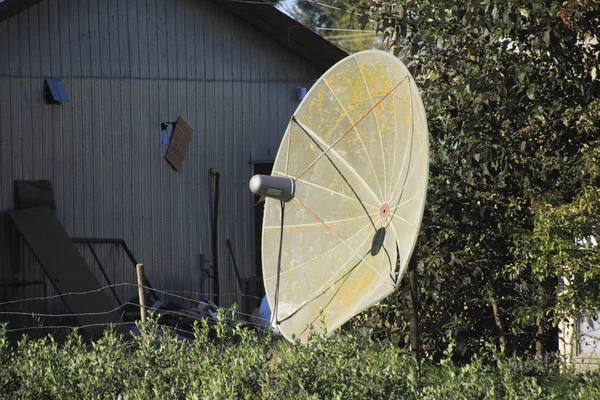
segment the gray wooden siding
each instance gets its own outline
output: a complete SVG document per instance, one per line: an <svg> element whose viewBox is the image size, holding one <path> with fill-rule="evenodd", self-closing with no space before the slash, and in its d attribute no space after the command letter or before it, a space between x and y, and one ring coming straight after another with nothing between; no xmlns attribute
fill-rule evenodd
<svg viewBox="0 0 600 400"><path fill-rule="evenodd" d="M57 202L57 216L72 237L124 237L138 259L144 263L151 282L160 289L206 293L208 286L200 287L200 254L211 259L212 180L208 168L221 169L221 193L219 237L222 306L241 301L225 244L227 238L231 239L243 277L254 275L253 199L246 186L253 172L249 163L251 147L276 151L288 119L296 107L295 86L307 86L323 72L209 0L46 0L0 24L0 280L45 280L44 275L18 237L6 213L14 209L14 179L51 179ZM160 144L160 122L175 121L179 115L193 128L194 136L181 173L174 171L164 158L167 146ZM114 246L102 245L96 247L114 282L134 282L134 272L121 250ZM44 77L62 77L71 102L58 106L43 104ZM1 288L0 300L44 295L41 285L17 289ZM90 250L78 245L99 278ZM134 296L133 289L117 288L124 301ZM43 303L32 303L20 309L39 312ZM60 310L63 304L59 300L50 302L47 308ZM55 294L49 286L46 295Z"/></svg>
<svg viewBox="0 0 600 400"><path fill-rule="evenodd" d="M317 71L306 61L209 0L46 0L0 24L1 77L45 77L49 76L171 79L213 81L250 81L291 82L317 79L321 72Z"/></svg>

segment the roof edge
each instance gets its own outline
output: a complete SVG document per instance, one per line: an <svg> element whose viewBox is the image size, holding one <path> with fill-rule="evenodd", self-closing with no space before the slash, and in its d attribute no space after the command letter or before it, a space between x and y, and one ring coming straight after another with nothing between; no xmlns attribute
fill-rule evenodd
<svg viewBox="0 0 600 400"><path fill-rule="evenodd" d="M7 19L17 14L38 3L43 0L6 0L2 1L0 0L0 23Z"/></svg>
<svg viewBox="0 0 600 400"><path fill-rule="evenodd" d="M238 2L230 0L211 0L216 3L291 50L305 59L316 68L325 71L342 59L346 57L348 53L276 8L271 4L262 0L251 2Z"/></svg>

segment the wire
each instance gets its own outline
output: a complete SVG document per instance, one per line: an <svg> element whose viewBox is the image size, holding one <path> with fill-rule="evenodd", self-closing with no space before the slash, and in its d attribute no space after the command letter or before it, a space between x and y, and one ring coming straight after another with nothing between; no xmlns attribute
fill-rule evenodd
<svg viewBox="0 0 600 400"><path fill-rule="evenodd" d="M134 322L121 322L117 323L101 323L81 325L74 326L68 325L42 325L29 327L25 327L9 329L4 330L4 332L16 332L34 330L50 329L54 330L63 329L71 329L75 330L84 329L92 327L102 327L123 326L125 325L130 326L134 324ZM193 336L194 332L178 327L166 326L170 329L172 329L177 332L184 332Z"/></svg>
<svg viewBox="0 0 600 400"><path fill-rule="evenodd" d="M67 296L76 295L82 295L94 293L99 292L111 287L133 285L128 283L119 283L105 286L101 288L83 292L70 292L62 294L52 295L54 296L39 297L23 299L8 301L0 303L0 306L17 303L21 302L30 301L44 300Z"/></svg>
<svg viewBox="0 0 600 400"><path fill-rule="evenodd" d="M115 284L107 285L101 288L82 292L71 292L49 296L20 299L8 301L0 303L0 306L25 302L47 300L68 296L81 295L85 295L99 292L112 287L127 286L133 286L137 287L137 284L129 283L119 283ZM173 296L173 293L186 293L194 295L205 296L207 297L212 296L212 293L204 292L186 291L182 291L166 289L161 289L159 292ZM226 293L219 296L230 297L240 296L260 300L263 298L251 295L242 293ZM155 288L147 286L141 286L146 289L151 290L155 290L158 292ZM199 301L194 299L193 299L193 301Z"/></svg>
<svg viewBox="0 0 600 400"><path fill-rule="evenodd" d="M4 332L15 332L28 330L47 329L83 329L91 327L108 326L113 326L130 325L130 322L122 322L118 323L100 323L77 326L54 325L42 326L26 327L10 329L5 329Z"/></svg>
<svg viewBox="0 0 600 400"><path fill-rule="evenodd" d="M322 37L328 40L337 40L344 39L345 41L352 40L362 40L375 36L375 34L368 33L364 34L360 34L342 35L328 36L324 36Z"/></svg>
<svg viewBox="0 0 600 400"><path fill-rule="evenodd" d="M141 304L126 302L120 306L108 311L92 313L68 313L58 314L48 313L4 312L0 312L0 315L18 315L36 317L62 317L62 318L108 314L116 311L123 307L128 305L136 307L142 307ZM206 319L211 319L216 320L217 318L214 314L209 313L210 318L192 311L182 310L178 310L150 309L151 312L160 315L171 315L188 318L196 321L200 321ZM83 329L87 327L130 324L132 322L123 322L121 323L101 323L73 326L59 325L45 326L27 327L4 330L7 332L24 330L60 328L76 328ZM207 303L208 306L214 308L232 312L235 314L254 317L248 314ZM269 332L252 323L247 323L264 332ZM171 328L186 331L178 326ZM147 305L143 307L150 308ZM193 332L185 331L191 333Z"/></svg>
<svg viewBox="0 0 600 400"><path fill-rule="evenodd" d="M46 317L90 316L91 315L101 315L116 311L127 305L140 306L139 304L128 302L124 302L120 306L108 311L93 313L63 313L59 314L49 313L27 312L17 311L1 311L0 315L16 315ZM15 300L0 303L0 306L25 302L52 299L66 296L79 295L84 295L99 292L111 287L122 286L138 287L138 285L133 283L119 283L117 284L108 285L98 289L81 292L72 292L43 297L39 297ZM141 285L141 287L147 290L153 290L159 293L196 303L203 301L197 299L179 295L176 293L189 293L210 296L210 293L206 293L187 291L179 291L158 289L147 286ZM241 312L236 310L234 313L250 317L254 317L253 315ZM211 306L217 309L229 310L229 308L218 306L212 303ZM261 299L260 297L244 294L240 296L256 299ZM229 294L222 294L222 296L238 296L238 293L231 293ZM168 310L160 310L160 312L165 312ZM187 316L189 314L180 314ZM173 313L173 311L168 312Z"/></svg>
<svg viewBox="0 0 600 400"><path fill-rule="evenodd" d="M276 6L282 4L297 3L296 1L284 0L279 2L273 1L273 2L257 0L226 0L233 3L251 4L260 5L265 5ZM342 10L341 8L337 7L324 3L314 0L297 0L302 1L312 4L320 6L324 8L332 9L338 11L356 15L357 16L364 16L360 13L353 13L347 10Z"/></svg>
<svg viewBox="0 0 600 400"><path fill-rule="evenodd" d="M314 29L321 31L321 30L326 31L331 31L348 32L352 32L371 33L375 34L378 32L374 30L350 29L336 28L318 27Z"/></svg>
<svg viewBox="0 0 600 400"><path fill-rule="evenodd" d="M129 302L126 302L121 305L117 307L110 310L98 312L90 313L64 313L58 314L48 313L28 312L8 311L4 312L0 312L1 315L16 315L36 317L73 317L82 316L103 315L118 311L118 310L127 305L137 305Z"/></svg>
<svg viewBox="0 0 600 400"><path fill-rule="evenodd" d="M171 293L170 292L158 289L154 289L156 292L169 295L174 297L177 298L189 301L196 302L201 301L193 298L190 298ZM220 307L213 303L209 305L218 309L229 310L228 308L224 307ZM253 315L245 313L240 312L236 310L235 313L242 315L247 316L253 317ZM149 289L149 287L141 285L145 289ZM136 284L128 284L134 286L139 286Z"/></svg>
<svg viewBox="0 0 600 400"><path fill-rule="evenodd" d="M314 0L300 0L311 4L318 5L322 7L331 9L343 12L348 13L352 13L346 10L347 11L345 11L340 8ZM354 13L356 14L354 15L362 16L363 14Z"/></svg>
<svg viewBox="0 0 600 400"><path fill-rule="evenodd" d="M266 0L265 1L257 0L226 0L233 3L251 4L275 6L281 3L293 2L290 0L286 0L279 2L276 1L270 2Z"/></svg>
<svg viewBox="0 0 600 400"><path fill-rule="evenodd" d="M284 228L283 230L284 225L285 203L286 202L280 201L281 213L281 222L280 237L278 255L277 273L274 304L274 309L272 313L271 318L270 325L272 326L274 321L278 326L279 322L278 315L279 291L280 287L281 265L282 247Z"/></svg>
<svg viewBox="0 0 600 400"><path fill-rule="evenodd" d="M160 289L161 291L166 293L170 295L173 293L191 294L194 295L209 297L213 295L212 293L204 292L199 292L183 290ZM219 296L224 297L232 297L239 296L251 298L260 300L263 298L243 293L227 293L225 294L219 294ZM137 284L126 284L129 285L133 285L137 286Z"/></svg>
<svg viewBox="0 0 600 400"><path fill-rule="evenodd" d="M117 311L127 306L140 307L144 307L159 315L171 315L188 318L196 321L208 319L216 320L217 316L212 313L208 313L204 315L198 313L190 310L177 310L154 309L145 305L129 302L125 302L116 307L107 311L83 313L46 313L15 311L0 311L0 315L29 316L33 318L67 318L84 316L103 315L109 314ZM68 296L79 295L86 295L102 291L109 288L123 286L138 287L138 285L133 283L118 283L105 286L97 289L80 292L72 292L48 296L23 299L8 301L0 303L0 306L40 300L45 300ZM127 325L131 322L113 322L111 323L98 323L74 326L66 325L53 325L26 327L3 330L6 332L13 332L34 330L41 329L83 329L93 327ZM179 291L158 289L147 286L141 285L141 287L147 290L154 290L155 292L196 303L202 302L196 299L179 295L175 293L191 293L209 296L211 293L206 293L187 291ZM218 306L211 302L206 304L211 308L233 313L235 315L248 317L252 321L256 316L244 313L236 310ZM270 333L271 329L265 329L258 324L243 321L243 323L252 327L265 333ZM256 299L261 299L258 297L244 294L233 293L229 294L223 294L222 296L240 296ZM178 326L172 328L178 331L193 334L193 332L187 331Z"/></svg>

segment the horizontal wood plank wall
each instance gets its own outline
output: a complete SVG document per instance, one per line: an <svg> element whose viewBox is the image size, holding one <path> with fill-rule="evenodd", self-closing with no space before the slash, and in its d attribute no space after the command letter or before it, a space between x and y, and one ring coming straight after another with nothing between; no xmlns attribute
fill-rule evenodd
<svg viewBox="0 0 600 400"><path fill-rule="evenodd" d="M294 88L309 85L324 71L318 71L306 61L209 0L46 0L0 24L0 130L0 280L45 280L42 272L20 240L6 214L14 208L14 179L51 179L55 192L58 218L72 237L112 237L125 239L156 288L201 293L209 288L207 280L201 288L200 255L211 261L211 220L214 194L208 168L218 168L221 172L219 231L219 258L221 281L221 306L242 302L225 243L230 238L242 278L254 275L253 199L246 185L252 174L250 155L252 146L276 152L289 117L298 105ZM160 123L173 122L182 117L194 132L182 172L175 172L164 158L167 146L161 144ZM119 247L99 244L97 251L114 283L135 283L135 271ZM43 91L45 77L63 78L70 101L58 106L44 104ZM42 285L17 288L0 288L0 301L44 295ZM63 310L61 300L23 305L21 311ZM102 284L101 275L88 248L77 245ZM135 296L135 288L119 287L116 292L127 301ZM55 294L49 285L45 294Z"/></svg>

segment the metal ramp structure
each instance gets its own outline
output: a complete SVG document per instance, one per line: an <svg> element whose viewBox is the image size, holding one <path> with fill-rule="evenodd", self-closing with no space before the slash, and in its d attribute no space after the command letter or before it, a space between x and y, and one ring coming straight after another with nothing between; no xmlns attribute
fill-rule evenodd
<svg viewBox="0 0 600 400"><path fill-rule="evenodd" d="M51 208L47 206L43 206L16 211L9 213L10 217L44 271L50 282L61 296L71 313L75 315L87 335L94 337L100 335L107 325L111 323L117 324L121 322L121 318L111 299L103 289L91 270Z"/></svg>

